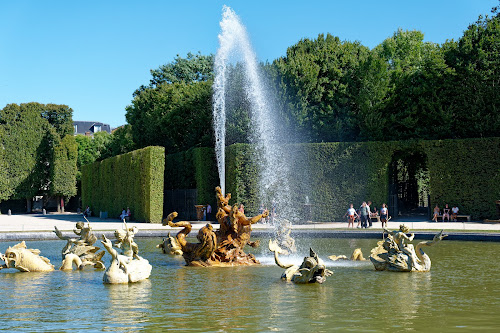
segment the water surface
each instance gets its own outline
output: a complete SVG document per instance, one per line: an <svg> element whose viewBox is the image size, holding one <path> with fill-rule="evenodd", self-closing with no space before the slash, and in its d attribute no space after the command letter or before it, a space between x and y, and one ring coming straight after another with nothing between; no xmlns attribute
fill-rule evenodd
<svg viewBox="0 0 500 333"><path fill-rule="evenodd" d="M364 239L316 239L298 239L302 253L292 258L283 258L283 261L299 263L307 253L306 249L311 245L335 273L324 284L298 285L281 281L279 277L283 270L275 265L271 256L263 245L257 250L250 249L262 262L262 266L225 268L199 268L185 267L182 258L164 255L155 246L160 239L137 239L141 253L154 266L150 279L137 284L125 285L103 285L102 280L103 273L90 270L68 272L22 273L9 269L0 271L0 297L2 305L0 330L12 331L49 332L72 331L149 331L168 330L203 332L271 332L275 331L292 332L313 331L317 332L348 331L378 332L385 331L497 331L500 326L500 306L498 273L500 244L494 243L444 241L427 249L432 261L431 273L404 273L376 272L370 262L334 262L327 259L328 255L350 254L359 246L367 257L376 240ZM65 243L61 241L35 241L26 243L31 248L38 248L57 267L61 264L60 251ZM16 242L0 242L0 252ZM110 258L107 253L105 260L108 264ZM269 241L263 238L262 245Z"/></svg>

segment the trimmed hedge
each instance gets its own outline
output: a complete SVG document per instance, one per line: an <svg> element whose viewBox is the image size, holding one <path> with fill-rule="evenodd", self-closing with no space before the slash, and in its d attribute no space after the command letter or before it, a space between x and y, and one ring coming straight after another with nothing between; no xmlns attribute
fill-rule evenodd
<svg viewBox="0 0 500 333"><path fill-rule="evenodd" d="M429 187L431 209L436 203L442 208L447 203L451 206L458 205L461 214L471 215L474 220L496 217L495 200L500 200L500 138L483 138L477 139L436 140L429 141L419 140L379 142L345 142L300 144L288 145L284 158L290 162L292 200L300 214L306 195L313 205L313 220L320 221L341 220L350 203L358 207L362 201L371 200L376 208L389 201L389 175L391 163L396 156L406 156L418 153L427 158L424 162L429 172ZM213 198L213 188L218 185L215 158L211 148L196 148L186 152L168 155L166 165L173 165L168 177L169 188L198 188L198 198L204 199L199 203L213 202L205 198ZM226 192L233 194L231 203L243 203L249 215L257 213L261 200L258 196L258 171L252 146L247 144L234 144L226 148ZM196 149L205 157L194 158Z"/></svg>
<svg viewBox="0 0 500 333"><path fill-rule="evenodd" d="M120 155L87 165L82 167L82 203L84 207L88 206L97 214L101 211L107 211L109 217L118 217L123 208L130 207L133 220L141 222L161 223L163 212L163 190L165 159L164 147L147 147L126 154Z"/></svg>
<svg viewBox="0 0 500 333"><path fill-rule="evenodd" d="M478 139L428 141L423 142L424 149L427 154L430 179L431 199L433 206L437 203L441 209L448 203L450 207L457 205L459 209L459 214L471 215L472 219L498 218L494 201L500 200L500 138L484 138Z"/></svg>
<svg viewBox="0 0 500 333"><path fill-rule="evenodd" d="M313 221L326 221L339 220L344 214L350 202L357 204L368 198L375 203L386 202L388 190L388 176L387 172L391 157L386 151L386 146L373 142L367 143L320 143L288 145L286 152L290 155L282 157L291 162L290 169L291 178L290 188L292 195L291 200L296 203L297 215L301 217L306 195L313 206ZM257 167L253 162L251 146L243 144L228 146L226 160L226 177L227 191L231 193L235 202L241 202L251 214L255 214L258 210L261 201L258 195Z"/></svg>

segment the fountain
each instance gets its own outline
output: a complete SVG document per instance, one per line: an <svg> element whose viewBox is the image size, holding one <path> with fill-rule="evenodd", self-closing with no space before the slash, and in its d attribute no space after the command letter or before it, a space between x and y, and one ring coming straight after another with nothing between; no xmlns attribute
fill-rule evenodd
<svg viewBox="0 0 500 333"><path fill-rule="evenodd" d="M226 99L229 88L232 83L228 78L228 68L231 57L240 56L245 79L244 88L250 107L251 129L249 135L249 141L254 147L255 154L252 158L257 162L259 174L258 196L262 202L273 203L273 209L271 221L276 221L276 211L280 218L284 217L293 221L297 220L297 212L289 183L290 173L289 165L293 164L291 148L283 146L292 136L282 130L278 130L280 127L275 108L270 101L260 68L245 28L239 18L231 8L224 6L222 22L220 22L221 32L218 37L220 46L215 56L214 67L215 76L213 86L213 121L216 143L216 154L221 190L225 194L225 141L226 113L231 110L226 110ZM278 231L281 223L273 224Z"/></svg>

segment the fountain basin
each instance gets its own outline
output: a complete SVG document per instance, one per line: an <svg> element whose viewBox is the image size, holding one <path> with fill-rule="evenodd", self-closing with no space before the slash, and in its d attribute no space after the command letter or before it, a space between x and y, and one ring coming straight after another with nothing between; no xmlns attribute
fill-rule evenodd
<svg viewBox="0 0 500 333"><path fill-rule="evenodd" d="M275 266L273 256L263 244L257 249L246 249L255 255L262 265L219 268L186 267L183 257L164 255L156 246L162 238L136 238L142 255L153 267L150 278L139 283L128 285L103 285L101 272L90 269L68 272L22 273L9 269L0 271L2 309L5 320L1 326L8 331L59 330L90 330L124 331L177 329L203 332L244 330L251 331L296 331L369 330L380 331L389 329L452 330L458 327L469 330L492 329L500 326L500 301L496 295L500 282L496 278L498 268L496 254L500 248L500 243L445 241L427 250L433 261L432 272L400 274L375 271L371 262L334 262L327 259L330 254L350 254L358 247L367 255L378 239L366 239L313 237L300 233L303 237L297 237L298 254L289 262L301 261L307 254L309 246L313 247L334 273L323 284L297 285L280 280L283 269ZM27 242L28 247L37 248L57 266L61 261L59 243L52 241ZM265 245L269 238L255 233L255 238ZM0 249L3 250L16 242L0 242ZM106 253L105 262L110 259Z"/></svg>

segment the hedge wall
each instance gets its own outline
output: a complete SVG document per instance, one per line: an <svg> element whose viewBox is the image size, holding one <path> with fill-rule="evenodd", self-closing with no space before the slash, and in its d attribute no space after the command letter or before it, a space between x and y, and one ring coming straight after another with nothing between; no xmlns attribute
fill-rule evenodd
<svg viewBox="0 0 500 333"><path fill-rule="evenodd" d="M289 155L282 158L292 162L290 166L292 201L296 203L297 215L302 216L303 205L308 197L310 203L313 204L312 217L314 221L330 221L340 219L351 202L357 205L364 200L370 200L376 203L386 202L388 190L388 179L387 172L391 157L386 148L392 144L369 143L321 143L289 145L285 150ZM227 191L231 193L234 201L243 203L249 213L253 214L257 212L261 201L258 195L257 167L253 162L252 149L249 145L239 144L228 147L226 159L226 177Z"/></svg>
<svg viewBox="0 0 500 333"><path fill-rule="evenodd" d="M350 202L357 207L363 200L371 200L376 207L388 202L389 190L389 167L394 155L420 153L428 158L425 162L429 171L429 185L431 205L437 204L442 208L447 202L450 206L457 205L463 214L471 215L474 220L497 217L495 201L500 199L500 138L487 138L483 139L441 140L426 141L418 140L383 142L341 143L322 143L290 145L287 151L294 155L287 158L294 162L291 166L293 199L299 211L306 195L313 205L313 220L318 221L341 220ZM234 201L244 203L248 212L256 213L259 205L257 194L257 167L252 164L252 149L247 145L236 144L228 147L226 159L226 177L227 191L232 193Z"/></svg>
<svg viewBox="0 0 500 333"><path fill-rule="evenodd" d="M82 167L82 201L83 207L90 206L92 211L97 215L101 211L107 211L109 217L118 217L123 208L129 207L132 212L132 220L141 222L161 223L163 212L163 192L165 157L164 147L148 147L125 154L120 155Z"/></svg>
<svg viewBox="0 0 500 333"><path fill-rule="evenodd" d="M423 141L423 146L427 154L430 179L431 199L433 205L437 204L442 208L447 203L452 207L457 204L462 214L471 215L473 219L498 218L494 201L500 200L500 138L485 138L483 139L447 140L437 141Z"/></svg>
<svg viewBox="0 0 500 333"><path fill-rule="evenodd" d="M409 154L418 153L425 157L430 179L429 186L431 205L437 204L442 208L447 202L450 206L458 205L461 213L471 215L473 219L496 218L495 200L500 200L500 138L430 141L416 140L384 142L356 142L300 144L289 145L286 150L289 155L282 157L290 161L290 171L293 176L291 187L297 210L302 210L306 195L314 206L312 219L316 221L341 220L350 202L358 207L362 201L371 200L376 207L380 207L382 203L388 203L389 191L389 167L394 157ZM218 185L215 158L211 148L196 148L185 152L166 156L167 167L165 181L172 188L198 188L199 203L208 202L213 203L214 194L213 189ZM226 148L226 191L232 194L231 203L243 203L248 214L255 214L260 204L258 193L258 171L252 146L244 144L234 144Z"/></svg>

